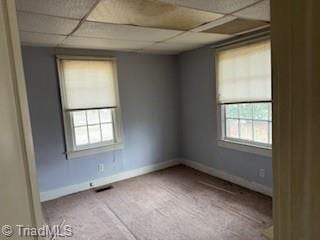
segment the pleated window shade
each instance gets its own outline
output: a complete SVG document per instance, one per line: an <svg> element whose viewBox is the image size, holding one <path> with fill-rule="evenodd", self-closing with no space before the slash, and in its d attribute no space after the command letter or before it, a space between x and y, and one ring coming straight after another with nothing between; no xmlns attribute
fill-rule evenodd
<svg viewBox="0 0 320 240"><path fill-rule="evenodd" d="M64 79L65 103L65 108L70 109L81 109L104 108L116 107L117 104L115 90L115 79L114 64L112 61L104 60L75 60L63 59L61 63Z"/></svg>
<svg viewBox="0 0 320 240"><path fill-rule="evenodd" d="M217 73L218 87L218 99L219 103L251 102L260 101L271 101L271 58L270 41L266 40L226 50L222 50L217 53L217 67L218 75Z"/></svg>

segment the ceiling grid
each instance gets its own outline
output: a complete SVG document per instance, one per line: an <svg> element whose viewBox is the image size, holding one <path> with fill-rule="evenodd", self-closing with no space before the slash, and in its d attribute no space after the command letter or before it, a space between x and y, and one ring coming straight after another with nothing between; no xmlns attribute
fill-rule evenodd
<svg viewBox="0 0 320 240"><path fill-rule="evenodd" d="M21 43L27 45L75 48L102 49L110 50L131 51L160 54L175 54L193 49L235 36L240 33L246 32L269 26L270 18L269 0L143 0L21 0L16 0Z"/></svg>

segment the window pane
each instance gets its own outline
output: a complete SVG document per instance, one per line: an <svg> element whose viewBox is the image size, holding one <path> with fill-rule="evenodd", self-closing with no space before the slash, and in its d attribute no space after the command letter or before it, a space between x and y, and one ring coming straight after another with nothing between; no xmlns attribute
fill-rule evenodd
<svg viewBox="0 0 320 240"><path fill-rule="evenodd" d="M250 141L254 140L252 138L253 135L252 130L253 129L252 122L251 120L240 120L240 138L246 140L250 140Z"/></svg>
<svg viewBox="0 0 320 240"><path fill-rule="evenodd" d="M225 118L225 123L224 125L225 129L223 129L226 138L231 138L241 140L245 140L244 143L249 141L254 143L261 144L272 144L272 127L271 110L272 106L271 102L266 102L262 103L243 103L225 104L223 110L225 111L223 115Z"/></svg>
<svg viewBox="0 0 320 240"><path fill-rule="evenodd" d="M104 110L100 110L100 119L101 123L111 123L112 121L112 114L111 109L102 109Z"/></svg>
<svg viewBox="0 0 320 240"><path fill-rule="evenodd" d="M239 104L239 112L240 118L248 119L252 119L252 104Z"/></svg>
<svg viewBox="0 0 320 240"><path fill-rule="evenodd" d="M74 128L75 136L75 141L77 146L82 145L88 144L88 136L87 127L76 127Z"/></svg>
<svg viewBox="0 0 320 240"><path fill-rule="evenodd" d="M87 116L88 124L98 124L99 122L99 111L97 110L88 110L87 112Z"/></svg>
<svg viewBox="0 0 320 240"><path fill-rule="evenodd" d="M268 144L267 143L269 142L268 135L269 128L268 123L267 121L254 121L254 141L264 143Z"/></svg>
<svg viewBox="0 0 320 240"><path fill-rule="evenodd" d="M239 120L233 119L227 119L226 124L226 136L232 138L239 138Z"/></svg>
<svg viewBox="0 0 320 240"><path fill-rule="evenodd" d="M86 116L85 111L76 111L72 112L72 114L73 122L74 126L85 126L87 124L86 121Z"/></svg>
<svg viewBox="0 0 320 240"><path fill-rule="evenodd" d="M273 104L269 103L269 121L272 121L272 105Z"/></svg>
<svg viewBox="0 0 320 240"><path fill-rule="evenodd" d="M226 114L226 118L237 118L239 117L238 112L238 104L229 104L225 105Z"/></svg>
<svg viewBox="0 0 320 240"><path fill-rule="evenodd" d="M90 143L94 143L101 142L101 137L100 126L98 125L94 125L92 126L88 126L89 131L89 135Z"/></svg>
<svg viewBox="0 0 320 240"><path fill-rule="evenodd" d="M269 144L272 144L272 122L269 122Z"/></svg>
<svg viewBox="0 0 320 240"><path fill-rule="evenodd" d="M268 120L269 118L269 103L256 103L254 104L253 105L253 119L258 120Z"/></svg>
<svg viewBox="0 0 320 240"><path fill-rule="evenodd" d="M109 123L105 124L101 124L102 136L102 140L105 141L110 141L114 139L113 132L113 127L112 123Z"/></svg>

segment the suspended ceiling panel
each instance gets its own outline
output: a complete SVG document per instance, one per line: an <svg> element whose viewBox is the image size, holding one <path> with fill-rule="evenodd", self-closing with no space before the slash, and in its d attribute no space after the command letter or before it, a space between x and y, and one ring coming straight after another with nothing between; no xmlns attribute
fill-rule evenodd
<svg viewBox="0 0 320 240"><path fill-rule="evenodd" d="M185 51L199 47L199 45L191 44L184 44L178 43L166 42L164 43L156 43L147 47L143 48L143 51L146 52L164 54L177 54L177 53Z"/></svg>
<svg viewBox="0 0 320 240"><path fill-rule="evenodd" d="M79 19L84 17L90 10L94 5L97 0L16 0L16 6L18 11L24 11L49 15L55 16L59 16Z"/></svg>
<svg viewBox="0 0 320 240"><path fill-rule="evenodd" d="M141 27L132 26L128 25L110 24L90 22L84 22L80 27L74 34L74 36L94 37L99 38L116 39L132 41L162 41L169 38L181 33L180 31L170 30L157 29Z"/></svg>
<svg viewBox="0 0 320 240"><path fill-rule="evenodd" d="M206 30L203 32L209 33L228 34L237 34L251 30L270 25L267 23L262 21L252 20L242 19L238 18L231 21L214 27Z"/></svg>
<svg viewBox="0 0 320 240"><path fill-rule="evenodd" d="M17 0L19 30L21 31L21 39L23 43L42 46L55 46L132 51L140 51L164 54L172 54L196 48L234 36L240 32L261 28L267 22L248 20L249 19L260 19L265 20L269 15L269 0L262 1L258 0ZM80 23L80 19L87 15L89 14L87 20ZM244 17L240 21L235 15ZM232 13L227 15L217 13Z"/></svg>
<svg viewBox="0 0 320 240"><path fill-rule="evenodd" d="M211 43L219 41L227 38L231 36L229 35L218 34L204 33L186 32L176 37L169 39L167 42L177 43L196 44L202 45Z"/></svg>
<svg viewBox="0 0 320 240"><path fill-rule="evenodd" d="M20 32L20 39L23 44L27 45L31 45L50 46L55 46L63 42L63 40L67 37L62 35L46 34L38 33L26 32L22 32L24 31Z"/></svg>
<svg viewBox="0 0 320 240"><path fill-rule="evenodd" d="M75 28L78 25L79 21L77 20L68 19L48 16L23 12L18 12L18 20L19 28L21 31L25 31L43 33L48 33L66 35L70 34Z"/></svg>
<svg viewBox="0 0 320 240"><path fill-rule="evenodd" d="M237 17L231 15L227 15L223 17L209 23L205 24L202 25L198 27L191 30L193 32L201 32L212 28L231 21L237 18Z"/></svg>
<svg viewBox="0 0 320 240"><path fill-rule="evenodd" d="M171 3L192 8L219 13L231 13L238 10L248 6L259 1L260 0L160 0L163 2Z"/></svg>
<svg viewBox="0 0 320 240"><path fill-rule="evenodd" d="M122 50L136 50L141 49L153 43L150 42L136 41L114 40L97 38L73 37L68 37L68 38L64 40L62 44L59 46L64 47L77 47L82 48L101 49Z"/></svg>
<svg viewBox="0 0 320 240"><path fill-rule="evenodd" d="M270 4L269 0L265 0L263 1L258 3L252 6L235 13L233 14L236 16L247 18L262 20L266 21L270 21Z"/></svg>
<svg viewBox="0 0 320 240"><path fill-rule="evenodd" d="M119 24L123 24L139 26L157 28L179 30L189 30L205 23L210 22L222 16L223 15L219 14L182 7L169 3L165 3L155 0L102 0L88 16L87 20L101 22Z"/></svg>

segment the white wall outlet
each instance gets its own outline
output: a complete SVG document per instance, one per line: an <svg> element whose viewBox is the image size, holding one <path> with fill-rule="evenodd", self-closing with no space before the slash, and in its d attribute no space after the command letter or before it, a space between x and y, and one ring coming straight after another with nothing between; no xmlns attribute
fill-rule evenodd
<svg viewBox="0 0 320 240"><path fill-rule="evenodd" d="M98 167L98 172L104 172L104 164L99 164Z"/></svg>
<svg viewBox="0 0 320 240"><path fill-rule="evenodd" d="M265 177L265 169L260 169L259 174L260 177L263 178Z"/></svg>

